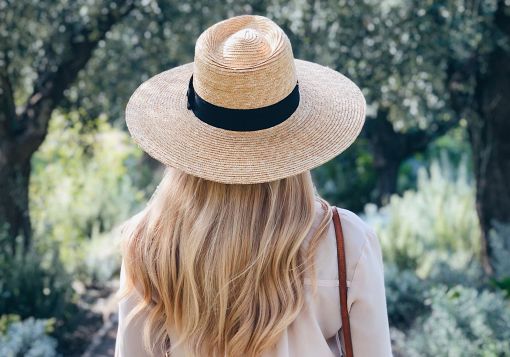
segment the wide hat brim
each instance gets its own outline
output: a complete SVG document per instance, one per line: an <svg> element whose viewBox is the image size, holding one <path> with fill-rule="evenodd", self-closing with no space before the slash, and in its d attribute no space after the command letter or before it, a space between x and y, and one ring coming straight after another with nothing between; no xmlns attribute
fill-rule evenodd
<svg viewBox="0 0 510 357"><path fill-rule="evenodd" d="M295 59L301 101L295 112L283 122L267 129L252 131L237 131L227 130L210 125L197 118L191 110L187 109L187 93L189 80L193 72L193 63L182 65L160 73L143 82L131 96L126 107L126 123L133 140L148 154L165 165L179 169L189 174L213 181L230 184L251 184L271 181L299 174L319 166L340 154L354 142L363 127L366 113L366 101L359 87L344 75L327 67L311 62Z"/></svg>

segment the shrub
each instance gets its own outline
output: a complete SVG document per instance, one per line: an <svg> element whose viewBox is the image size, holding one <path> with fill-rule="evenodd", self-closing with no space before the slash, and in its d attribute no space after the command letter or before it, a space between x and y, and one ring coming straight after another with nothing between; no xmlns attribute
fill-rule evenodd
<svg viewBox="0 0 510 357"><path fill-rule="evenodd" d="M421 169L418 176L418 186L416 191L407 191L401 196L394 195L387 206L378 209L372 205L368 205L365 210L365 219L376 228L380 239L385 259L396 264L401 269L415 269L420 277L425 277L429 275L435 265L443 261L455 269L464 269L474 260L478 259L480 230L476 213L474 189L463 164L455 171L445 160L441 164L435 160L431 165L429 171Z"/></svg>
<svg viewBox="0 0 510 357"><path fill-rule="evenodd" d="M447 261L437 261L431 268L428 279L431 283L439 284L438 283L451 287L458 285L467 286L477 288L487 288L487 282L484 276L484 273L480 263L478 260L472 260L462 268L452 267Z"/></svg>
<svg viewBox="0 0 510 357"><path fill-rule="evenodd" d="M67 307L72 298L71 278L66 272L60 261L57 247L49 248L35 247L24 255L20 253L23 249L18 249L16 255L0 254L0 271L2 271L2 279L0 279L0 315L11 313L17 314L24 318L29 316L42 317L62 317L65 313Z"/></svg>
<svg viewBox="0 0 510 357"><path fill-rule="evenodd" d="M395 265L385 265L385 281L387 305L389 321L391 326L396 327L400 329L404 329L410 326L416 319L429 311L429 309L425 303L426 294L430 284L427 281L420 278L411 270L407 270L399 271Z"/></svg>
<svg viewBox="0 0 510 357"><path fill-rule="evenodd" d="M410 331L407 331L407 338L398 338L396 348L406 356L488 356L510 356L510 312L509 305L501 293L495 293L487 291L478 292L476 289L459 286L450 289L444 286L433 288L428 294L427 303L432 313L417 320Z"/></svg>
<svg viewBox="0 0 510 357"><path fill-rule="evenodd" d="M103 116L93 122L93 128L89 128L89 124L80 122L78 112L64 115L56 114L50 122L49 132L46 139L34 156L33 161L33 173L30 186L30 208L35 237L39 240L58 242L64 264L70 272L74 271L79 263L86 255L82 243L86 242L93 234L107 232L131 214L145 198L144 190L138 189L135 182L140 170L136 167L141 157L141 152L130 139L127 133L110 125Z"/></svg>
<svg viewBox="0 0 510 357"><path fill-rule="evenodd" d="M30 357L50 357L57 356L56 348L57 344L56 340L48 335L52 331L54 320L50 319L47 320L35 319L31 317L23 321L15 321L10 323L5 331L0 334L0 356L7 357L15 357L19 356Z"/></svg>
<svg viewBox="0 0 510 357"><path fill-rule="evenodd" d="M510 295L510 225L497 222L493 222L493 228L490 233L489 241L493 256L494 276L493 283L500 288L506 291L509 297Z"/></svg>
<svg viewBox="0 0 510 357"><path fill-rule="evenodd" d="M494 264L495 276L498 278L506 278L510 277L510 230L510 224L505 224L497 222L493 222L493 228L490 233L490 236L489 240L493 255L494 259L493 260Z"/></svg>
<svg viewBox="0 0 510 357"><path fill-rule="evenodd" d="M92 284L99 283L103 284L110 280L120 271L121 259L119 243L120 235L119 226L108 233L94 233L91 239L82 244L82 249L84 256L78 268L80 280L88 284Z"/></svg>

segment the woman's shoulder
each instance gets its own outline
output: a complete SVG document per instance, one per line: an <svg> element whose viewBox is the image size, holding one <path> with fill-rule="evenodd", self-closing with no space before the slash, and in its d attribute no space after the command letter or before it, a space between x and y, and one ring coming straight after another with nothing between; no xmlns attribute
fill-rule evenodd
<svg viewBox="0 0 510 357"><path fill-rule="evenodd" d="M326 237L318 245L315 257L316 270L315 275L317 280L318 294L313 294L311 306L325 337L334 336L341 326L340 314L338 314L339 298L339 288L337 254L337 244L333 220L331 219L328 225ZM374 231L360 216L349 210L338 207L344 238L346 256L347 278L347 285L350 291L356 284L356 276L360 271L375 276L380 276L381 271L374 271L380 269L381 265L374 262L376 255L370 253L378 248L377 238ZM306 277L305 284L312 293L312 280ZM354 295L350 294L351 298L348 297L348 304L352 303ZM316 213L320 217L324 212L319 208ZM321 219L317 219L315 226L317 229L317 223Z"/></svg>
<svg viewBox="0 0 510 357"><path fill-rule="evenodd" d="M343 208L338 208L340 215L345 242L346 257L347 265L347 274L348 280L351 280L364 253L369 250L375 250L380 254L380 247L377 235L372 227L368 224L359 216L353 212Z"/></svg>
<svg viewBox="0 0 510 357"><path fill-rule="evenodd" d="M357 266L361 259L365 250L370 249L380 250L378 239L376 234L372 227L365 222L360 216L353 212L344 208L337 207L339 214L343 232L346 257L347 277L348 283L352 280ZM330 220L326 238L319 245L316 257L317 271L317 278L321 280L329 280L338 281L337 248L336 238L333 220Z"/></svg>

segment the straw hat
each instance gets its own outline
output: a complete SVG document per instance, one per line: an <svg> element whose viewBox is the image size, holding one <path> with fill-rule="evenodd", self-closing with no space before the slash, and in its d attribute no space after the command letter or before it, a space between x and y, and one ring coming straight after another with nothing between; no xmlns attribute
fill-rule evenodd
<svg viewBox="0 0 510 357"><path fill-rule="evenodd" d="M271 181L298 174L316 167L332 159L351 145L360 132L365 120L366 101L359 87L343 74L315 63L294 59L289 39L277 24L265 17L248 15L234 17L215 24L201 34L196 43L194 61L159 73L141 84L132 95L126 107L126 122L134 141L151 156L168 166L175 167L193 175L217 182L249 184Z"/></svg>

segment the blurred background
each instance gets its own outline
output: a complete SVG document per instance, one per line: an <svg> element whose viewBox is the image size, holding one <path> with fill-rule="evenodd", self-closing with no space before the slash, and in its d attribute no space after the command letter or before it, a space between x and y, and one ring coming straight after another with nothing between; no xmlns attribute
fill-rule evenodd
<svg viewBox="0 0 510 357"><path fill-rule="evenodd" d="M113 0L0 0L0 356L113 356L116 325L115 293L119 274L118 225L145 205L161 177L162 167L141 152L129 138L122 113L130 95L140 83L158 72L193 60L195 38L211 24L231 16L248 13L265 15L277 22L290 36L295 57L321 63L344 73L362 88L368 103L367 123L358 141L345 153L312 172L319 191L328 201L358 213L377 230L384 253L388 310L395 356L510 356L510 0L493 0L347 0L297 1Z"/></svg>

